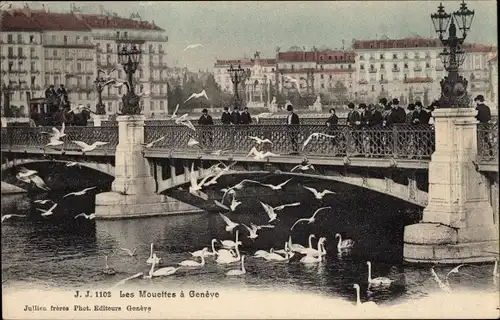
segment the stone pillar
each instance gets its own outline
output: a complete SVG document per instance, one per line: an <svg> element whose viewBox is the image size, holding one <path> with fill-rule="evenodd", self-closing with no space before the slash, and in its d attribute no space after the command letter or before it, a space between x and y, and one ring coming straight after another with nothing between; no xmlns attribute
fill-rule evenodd
<svg viewBox="0 0 500 320"><path fill-rule="evenodd" d="M178 208L180 213L183 209L179 207L178 201L156 193L156 182L151 173L151 169L148 160L143 156L144 130L144 121L145 117L142 115L136 115L132 116L121 116L117 117L119 129L119 142L116 148L115 159L115 179L112 184L110 192L101 193L96 195L96 209L95 211L97 219L109 219L126 218L170 214L178 213L172 210L173 207ZM176 202L175 206L171 205L172 200Z"/></svg>
<svg viewBox="0 0 500 320"><path fill-rule="evenodd" d="M404 236L404 259L409 262L440 263L458 263L492 261L495 257L489 252L498 252L498 222L494 221L493 209L490 202L488 178L476 170L477 146L477 122L475 118L476 111L472 109L460 109L439 109L434 111L436 148L429 165L429 200L420 223L405 227Z"/></svg>

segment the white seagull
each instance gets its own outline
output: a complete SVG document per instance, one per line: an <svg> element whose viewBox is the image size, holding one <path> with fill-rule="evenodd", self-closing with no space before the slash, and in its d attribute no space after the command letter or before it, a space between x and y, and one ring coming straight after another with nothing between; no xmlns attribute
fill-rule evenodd
<svg viewBox="0 0 500 320"><path fill-rule="evenodd" d="M446 275L445 280L447 285L449 285L449 276L453 273L457 273L459 272L459 268L463 267L466 264L463 264L459 265L450 270Z"/></svg>
<svg viewBox="0 0 500 320"><path fill-rule="evenodd" d="M79 114L84 110L85 110L91 113L95 113L87 107L83 105L75 105L67 112L70 113ZM107 82L106 81L106 85L110 83L114 83L115 81L116 80L111 80Z"/></svg>
<svg viewBox="0 0 500 320"><path fill-rule="evenodd" d="M49 202L53 202L51 201L53 200L47 199L43 200L35 200L34 203L45 204Z"/></svg>
<svg viewBox="0 0 500 320"><path fill-rule="evenodd" d="M220 207L228 211L230 211L234 212L237 207L242 203L241 201L237 201L235 198L235 196L233 192L233 197L231 203L229 207L220 202L216 200L214 200L215 204Z"/></svg>
<svg viewBox="0 0 500 320"><path fill-rule="evenodd" d="M221 201L223 202L227 194L234 194L235 192L235 190L240 190L244 187L245 183L249 183L248 182L259 184L259 182L257 181L246 179L244 179L237 184L229 188L224 188L220 190L223 192L224 192L224 194Z"/></svg>
<svg viewBox="0 0 500 320"><path fill-rule="evenodd" d="M302 149L303 151L307 145L308 145L313 138L319 138L319 136L321 136L329 138L335 138L336 136L320 133L312 133L305 141L303 144Z"/></svg>
<svg viewBox="0 0 500 320"><path fill-rule="evenodd" d="M292 168L290 172L294 172L296 170L306 171L309 170L315 170L314 166L311 164L306 164L304 165L300 164Z"/></svg>
<svg viewBox="0 0 500 320"><path fill-rule="evenodd" d="M76 196L78 196L86 194L86 192L94 189L98 187L95 186L93 187L86 188L80 191L74 192L69 193L63 196L63 198L73 195Z"/></svg>
<svg viewBox="0 0 500 320"><path fill-rule="evenodd" d="M196 98L205 97L208 101L209 99L207 95L205 90L203 90L199 93L194 93L183 103L185 103L190 100Z"/></svg>
<svg viewBox="0 0 500 320"><path fill-rule="evenodd" d="M39 188L45 191L49 191L50 189L45 183L42 178L37 175L37 171L33 170L29 170L23 167L20 172L16 173L16 178L21 181L27 183L32 183L36 185Z"/></svg>
<svg viewBox="0 0 500 320"><path fill-rule="evenodd" d="M246 157L249 157L253 155L256 160L261 160L270 157L276 157L280 155L278 154L277 154L267 151L269 152L265 152L259 151L254 147L252 147L252 148Z"/></svg>
<svg viewBox="0 0 500 320"><path fill-rule="evenodd" d="M27 178L38 173L36 170L31 170L24 167L20 167L19 169L19 173L18 173L21 178Z"/></svg>
<svg viewBox="0 0 500 320"><path fill-rule="evenodd" d="M209 175L203 178L200 182L201 183L197 183L197 179L196 174L194 170L194 162L192 162L192 164L190 172L190 181L189 192L192 193L196 193L197 191L201 191L201 190L205 183L212 175Z"/></svg>
<svg viewBox="0 0 500 320"><path fill-rule="evenodd" d="M171 119L173 119L177 118L177 114L176 114L179 108L179 104L177 104L176 107L171 116Z"/></svg>
<svg viewBox="0 0 500 320"><path fill-rule="evenodd" d="M61 130L56 129L58 128L53 127L52 129L52 133L50 139L49 137L50 141L47 145L48 146L55 146L60 145L65 143L59 139L67 135L64 133L65 129L65 124L63 121L62 125Z"/></svg>
<svg viewBox="0 0 500 320"><path fill-rule="evenodd" d="M196 129L192 123L189 119L184 119L180 121L176 121L176 124L180 124L186 126L190 129L194 131L196 131Z"/></svg>
<svg viewBox="0 0 500 320"><path fill-rule="evenodd" d="M268 187L272 189L273 190L282 190L282 187L288 183L288 182L292 180L292 178L289 179L282 183L277 185L268 184L264 184L259 182L260 185Z"/></svg>
<svg viewBox="0 0 500 320"><path fill-rule="evenodd" d="M26 215L12 214L6 214L1 217L1 222L3 223L4 221L13 217L26 217Z"/></svg>
<svg viewBox="0 0 500 320"><path fill-rule="evenodd" d="M105 142L97 141L90 145L82 141L71 141L74 143L78 145L83 153L95 150L98 146L103 146L108 144L110 142Z"/></svg>
<svg viewBox="0 0 500 320"><path fill-rule="evenodd" d="M54 205L47 210L42 209L38 208L35 209L42 212L41 216L46 217L52 215L54 213L53 211L57 206L59 204L55 203Z"/></svg>
<svg viewBox="0 0 500 320"><path fill-rule="evenodd" d="M294 203L286 204L278 206L273 208L275 211L279 211L282 210L287 207L293 207L300 206L301 203L300 202L296 202Z"/></svg>
<svg viewBox="0 0 500 320"><path fill-rule="evenodd" d="M319 192L315 189L311 187L303 186L306 189L312 192L314 195L316 199L323 199L323 197L327 194L336 194L336 193L326 189L321 192Z"/></svg>
<svg viewBox="0 0 500 320"><path fill-rule="evenodd" d="M274 225L262 225L258 226L252 223L250 228L246 224L242 224L249 232L249 236L247 237L253 240L258 237L257 231L262 229L265 228L274 228Z"/></svg>
<svg viewBox="0 0 500 320"><path fill-rule="evenodd" d="M187 51L187 50L196 48L200 47L204 48L205 47L201 44L191 44L193 45L188 45L188 46L184 48L183 52Z"/></svg>
<svg viewBox="0 0 500 320"><path fill-rule="evenodd" d="M226 216L221 213L218 214L222 217L222 218L226 224L225 230L229 232L232 232L234 228L238 226L239 224L232 221Z"/></svg>
<svg viewBox="0 0 500 320"><path fill-rule="evenodd" d="M78 162L72 161L73 162L68 162L66 165L66 167L78 166L79 165Z"/></svg>
<svg viewBox="0 0 500 320"><path fill-rule="evenodd" d="M196 146L200 148L203 148L200 145L199 141L198 141L193 138L189 138L187 145L190 147Z"/></svg>
<svg viewBox="0 0 500 320"><path fill-rule="evenodd" d="M145 143L142 145L146 148L149 148L153 147L154 144L163 140L167 137L165 136L163 136L159 138L154 140L149 143Z"/></svg>
<svg viewBox="0 0 500 320"><path fill-rule="evenodd" d="M95 213L92 213L88 215L84 213L81 213L75 216L75 220L76 219L79 217L83 217L87 219L88 220L96 219L94 218L96 217Z"/></svg>
<svg viewBox="0 0 500 320"><path fill-rule="evenodd" d="M314 212L314 214L309 218L303 218L298 220L294 223L290 229L290 230L294 230L293 229L297 223L304 221L307 221L308 224L314 223L315 221L315 217L317 214L319 212L325 209L331 209L331 207L322 207L318 209Z"/></svg>
<svg viewBox="0 0 500 320"><path fill-rule="evenodd" d="M257 144L259 145L263 143L268 143L272 145L273 144L270 140L266 138L267 139L263 139L258 137L252 136L248 136L249 139L256 141Z"/></svg>
<svg viewBox="0 0 500 320"><path fill-rule="evenodd" d="M262 202L260 202L265 211L269 217L271 219L267 222L271 223L270 222L277 220L277 213L275 212L275 208L274 208L269 205Z"/></svg>

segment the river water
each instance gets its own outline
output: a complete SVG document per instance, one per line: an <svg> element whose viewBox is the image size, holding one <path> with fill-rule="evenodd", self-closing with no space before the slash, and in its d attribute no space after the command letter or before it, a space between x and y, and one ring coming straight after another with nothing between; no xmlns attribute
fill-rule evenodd
<svg viewBox="0 0 500 320"><path fill-rule="evenodd" d="M154 279L155 285L192 285L233 289L243 288L289 290L332 296L354 302L356 298L352 285L357 282L361 287L361 299L387 305L424 297L440 290L431 275L429 266L411 266L402 264L402 237L404 225L418 221L420 210L372 192L360 194L348 189L349 196L321 203L317 200L297 196L303 203L301 207L285 209L274 229L260 230L258 238L252 241L246 237L248 233L244 228L238 230L243 244L240 252L246 256L245 263L247 274L242 277L231 278L224 275L228 270L239 268L239 264L219 265L210 258L202 269L180 270L172 276ZM154 242L154 251L161 259L161 266L170 266L192 257L188 253L211 245L211 239L234 239L234 235L224 230L225 224L217 213L208 213L110 221L75 219L75 215L82 212L92 213L94 208L94 194L78 197L63 198L61 192L48 196L59 204L53 217L43 219L35 208L47 208L51 205L34 204L33 200L43 198L27 195L5 196L2 200L2 214L26 214L27 218L12 218L2 222L2 279L4 287L23 289L38 286L46 288L83 288L109 286L137 272L149 272L149 266L145 262L150 254L150 244ZM309 234L314 234L313 247L321 236L327 237L326 248L327 254L324 262L311 266L303 265L296 256L289 262L269 262L252 256L256 250L282 249L290 233L289 229L296 219L310 216L313 210L324 205L332 205L332 210L318 216L316 223L299 225L292 233L292 241L306 246ZM459 273L449 276L454 291L496 292L497 288L493 281L491 264L464 266ZM234 221L247 224L267 224L267 217L257 202L227 215ZM373 277L382 276L396 280L389 289L367 290L367 260L373 263ZM335 236L337 232L356 241L356 247L350 255L337 256ZM136 288L151 285L151 279L133 279L127 285ZM113 277L102 273L105 263L104 256L108 256L108 264L117 271ZM119 248L137 248L137 255L131 258ZM436 267L437 272L442 278L452 267ZM275 195L273 205L280 204L279 197ZM352 202L353 197L361 200Z"/></svg>

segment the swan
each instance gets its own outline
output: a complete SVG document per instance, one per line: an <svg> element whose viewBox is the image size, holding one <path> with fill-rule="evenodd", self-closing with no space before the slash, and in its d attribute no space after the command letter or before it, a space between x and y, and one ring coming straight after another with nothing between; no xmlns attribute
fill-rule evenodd
<svg viewBox="0 0 500 320"><path fill-rule="evenodd" d="M285 243L285 248L283 249L278 250L274 251L274 253L283 254L288 254L289 259L290 259L296 254L290 250L288 242Z"/></svg>
<svg viewBox="0 0 500 320"><path fill-rule="evenodd" d="M335 238L339 238L338 244L337 245L337 249L340 254L343 251L352 249L354 247L355 241L351 239L348 239L342 240L342 237L338 232L335 236Z"/></svg>
<svg viewBox="0 0 500 320"><path fill-rule="evenodd" d="M239 232L237 229L236 232L235 241L229 240L222 240L221 243L225 248L231 249L237 246L238 245L242 245L242 243L243 242L239 241L238 242Z"/></svg>
<svg viewBox="0 0 500 320"><path fill-rule="evenodd" d="M285 251L285 255L284 257L278 254L273 251L274 252L270 252L266 257L263 257L268 261L285 261L289 259L289 256L288 251ZM285 247L287 246L287 242L285 242Z"/></svg>
<svg viewBox="0 0 500 320"><path fill-rule="evenodd" d="M158 258L153 252L153 243L151 243L151 248L150 255L146 262L148 264L152 264L153 262L154 261L158 265L161 259L162 258Z"/></svg>
<svg viewBox="0 0 500 320"><path fill-rule="evenodd" d="M270 253L264 250L259 250L255 252L254 255L256 257L264 258Z"/></svg>
<svg viewBox="0 0 500 320"><path fill-rule="evenodd" d="M368 261L366 263L368 266L368 283L370 287L371 285L378 286L390 286L391 284L394 280L392 280L386 277L379 277L372 279L371 276L371 263L372 262Z"/></svg>
<svg viewBox="0 0 500 320"><path fill-rule="evenodd" d="M326 242L326 238L325 237L321 237L318 242L318 249L315 249L311 247L305 249L300 252L301 254L310 255L314 257L321 255L321 256L326 255L326 250L324 246L324 242ZM321 240L321 246L320 248L319 243Z"/></svg>
<svg viewBox="0 0 500 320"><path fill-rule="evenodd" d="M217 240L218 239L212 239L211 244L212 248L212 252L208 251L208 248L204 248L196 251L191 253L192 256L197 257L201 257L202 253L203 254L206 256L213 256L217 255L217 253L215 249L214 245ZM207 249L205 253L202 252L204 251L202 250Z"/></svg>
<svg viewBox="0 0 500 320"><path fill-rule="evenodd" d="M317 259L314 255L314 253L308 254L305 256L301 258L300 262L305 263L312 263L321 262L323 254L322 253L322 247L325 240L326 242L326 238L323 237L319 239L317 246L318 246L317 253Z"/></svg>
<svg viewBox="0 0 500 320"><path fill-rule="evenodd" d="M155 272L154 269L155 265L155 261L152 262L151 268L148 275L144 276L144 278L149 278L149 279L153 277L166 276L174 274L179 268L180 267L166 267L158 269Z"/></svg>
<svg viewBox="0 0 500 320"><path fill-rule="evenodd" d="M235 246L236 252L236 257L235 257L231 254L227 254L219 255L216 261L219 264L226 264L236 262L240 260L241 256L240 257L239 245L237 245Z"/></svg>
<svg viewBox="0 0 500 320"><path fill-rule="evenodd" d="M206 248L204 248L202 249L203 253L201 256L201 262L199 262L192 260L185 260L179 263L178 265L186 267L203 267L205 264L204 254L208 249Z"/></svg>
<svg viewBox="0 0 500 320"><path fill-rule="evenodd" d="M302 253L303 250L307 250L309 248L313 249L312 246L312 238L313 238L317 237L313 234L310 234L308 238L308 243L309 247L307 248L299 244L293 244L291 238L291 236L289 236L289 247L292 251ZM305 252L302 254L306 254L308 252Z"/></svg>
<svg viewBox="0 0 500 320"><path fill-rule="evenodd" d="M241 269L238 269L230 270L225 274L228 276L235 276L244 275L246 272L244 265L244 261L245 255L241 256Z"/></svg>
<svg viewBox="0 0 500 320"><path fill-rule="evenodd" d="M358 284L354 284L353 287L354 288L356 289L356 306L359 307L363 306L364 307L378 307L378 305L372 301L367 301L369 302L362 303L360 297L360 287Z"/></svg>
<svg viewBox="0 0 500 320"><path fill-rule="evenodd" d="M104 268L103 273L107 274L108 275L113 275L117 272L114 269L109 267L108 264L108 256L105 256L105 270Z"/></svg>

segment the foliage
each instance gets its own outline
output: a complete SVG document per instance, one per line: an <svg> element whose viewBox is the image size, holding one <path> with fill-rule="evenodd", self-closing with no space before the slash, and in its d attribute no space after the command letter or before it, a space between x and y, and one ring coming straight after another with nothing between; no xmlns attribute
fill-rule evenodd
<svg viewBox="0 0 500 320"><path fill-rule="evenodd" d="M332 93L335 98L335 100L341 104L343 104L347 103L348 99L348 95L347 93L348 91L344 84L340 81L337 81L334 86L331 90Z"/></svg>

